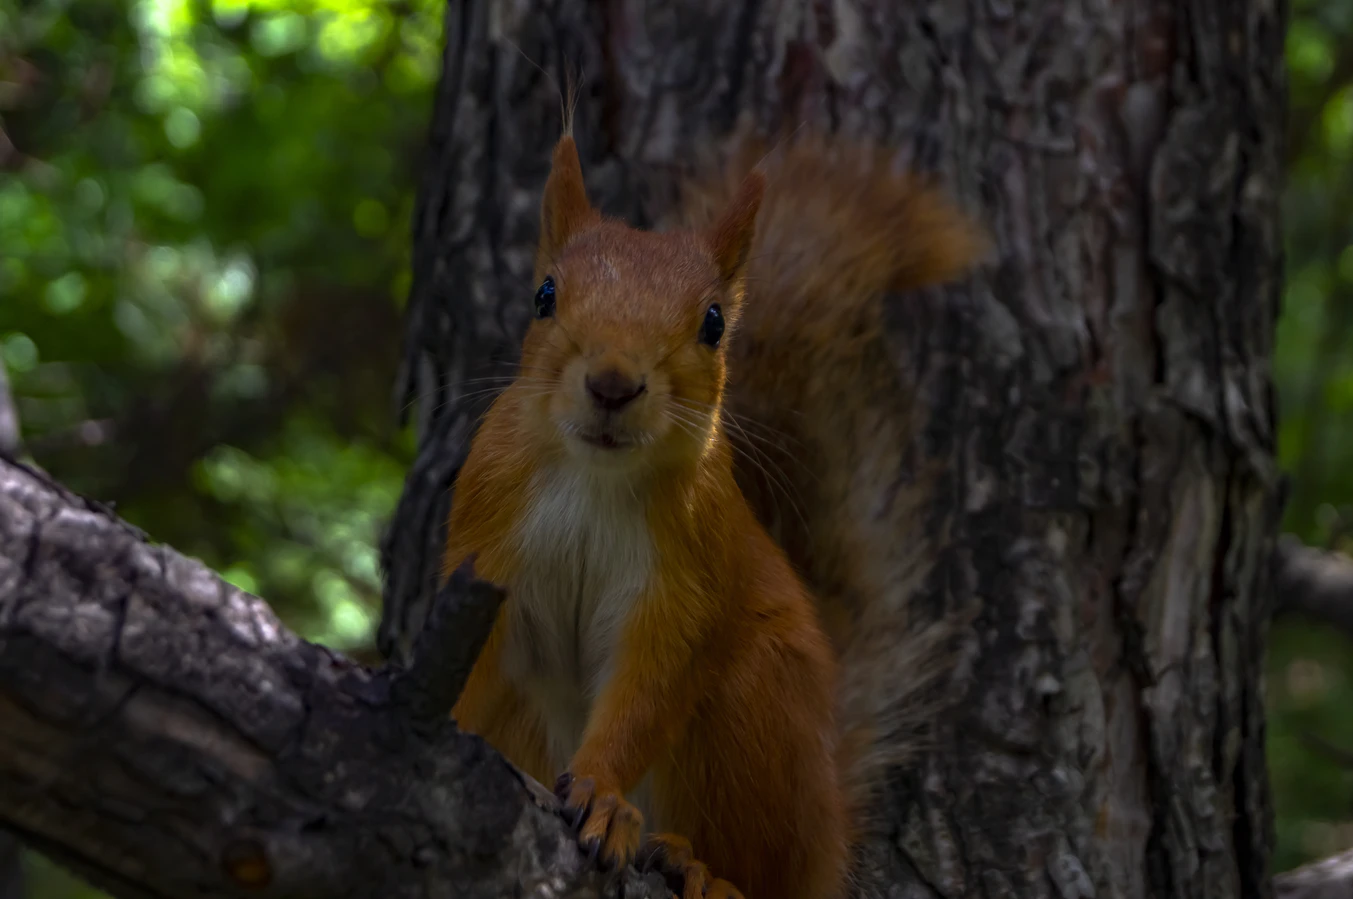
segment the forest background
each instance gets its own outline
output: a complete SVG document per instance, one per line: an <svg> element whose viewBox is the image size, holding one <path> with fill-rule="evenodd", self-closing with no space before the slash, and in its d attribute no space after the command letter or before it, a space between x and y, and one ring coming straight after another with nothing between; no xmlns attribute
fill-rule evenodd
<svg viewBox="0 0 1353 899"><path fill-rule="evenodd" d="M441 56L443 0L0 0L0 367L15 397L26 451L65 485L116 505L119 515L265 598L299 634L371 659L380 599L378 543L413 455L414 440L393 400L408 285L413 197ZM1274 368L1280 415L1279 457L1291 483L1284 530L1312 545L1353 551L1353 2L1302 0L1294 4L1287 49L1292 94L1286 205L1287 279ZM1278 872L1353 845L1353 639L1317 622L1283 614L1272 632L1268 665L1269 756L1276 812ZM90 899L99 895L36 857L30 857L32 899Z"/></svg>

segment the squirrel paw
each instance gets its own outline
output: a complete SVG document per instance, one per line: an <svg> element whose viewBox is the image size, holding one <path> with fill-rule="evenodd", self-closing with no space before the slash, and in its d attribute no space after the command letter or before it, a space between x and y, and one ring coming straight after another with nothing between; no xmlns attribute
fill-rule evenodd
<svg viewBox="0 0 1353 899"><path fill-rule="evenodd" d="M653 834L648 837L636 860L636 864L645 872L655 870L663 874L670 889L682 899L745 899L740 891L728 881L712 877L705 864L695 859L692 847L688 840L675 834Z"/></svg>
<svg viewBox="0 0 1353 899"><path fill-rule="evenodd" d="M594 779L589 777L578 778L567 772L560 776L555 788L556 794L564 804L563 815L572 826L579 829L578 838L580 846L590 859L608 869L614 869L629 863L634 858L642 834L643 814L617 791L598 788Z"/></svg>

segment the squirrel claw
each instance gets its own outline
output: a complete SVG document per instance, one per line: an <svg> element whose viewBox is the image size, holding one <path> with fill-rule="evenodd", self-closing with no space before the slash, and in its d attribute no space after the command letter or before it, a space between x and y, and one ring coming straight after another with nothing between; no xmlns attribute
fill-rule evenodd
<svg viewBox="0 0 1353 899"><path fill-rule="evenodd" d="M661 854L656 846L650 842L635 856L634 865L641 873L645 874L659 868L662 862Z"/></svg>
<svg viewBox="0 0 1353 899"><path fill-rule="evenodd" d="M728 881L719 879L715 879L707 886L704 899L744 899L743 895Z"/></svg>
<svg viewBox="0 0 1353 899"><path fill-rule="evenodd" d="M644 859L642 871L657 870L663 874L669 888L681 899L744 899L743 895L728 881L713 877L704 863L695 859L693 849L688 840L675 834L656 834L649 836L639 856Z"/></svg>
<svg viewBox="0 0 1353 899"><path fill-rule="evenodd" d="M594 837L581 842L581 847L586 854L589 864L595 866L597 864L602 844L602 840Z"/></svg>
<svg viewBox="0 0 1353 899"><path fill-rule="evenodd" d="M568 826L575 832L579 830L586 816L587 806L590 802L591 796L590 790L584 795L573 796L575 779L571 773L566 771L557 778L554 790L555 795L562 803L559 814Z"/></svg>
<svg viewBox="0 0 1353 899"><path fill-rule="evenodd" d="M617 791L610 789L599 789L594 779L589 777L578 778L568 773L560 777L556 787L564 804L563 814L577 831L580 848L588 855L590 862L604 869L613 869L622 867L633 859L642 835L642 814Z"/></svg>

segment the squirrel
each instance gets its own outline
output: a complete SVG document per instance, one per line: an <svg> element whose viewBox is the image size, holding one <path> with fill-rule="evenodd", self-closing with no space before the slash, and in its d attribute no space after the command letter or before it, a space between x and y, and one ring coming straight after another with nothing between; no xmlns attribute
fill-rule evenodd
<svg viewBox="0 0 1353 899"><path fill-rule="evenodd" d="M866 799L888 754L879 749L903 687L877 680L880 672L909 682L926 653L926 640L860 648L893 632L869 623L899 611L917 567L874 548L850 515L866 516L879 501L871 463L844 444L867 429L900 442L906 436L861 404L861 395L890 388L885 365L869 375L865 359L882 333L884 295L954 280L974 266L984 247L982 231L936 188L892 168L885 151L839 139L801 139L731 177L689 182L678 228L645 231L600 213L590 204L570 123L566 121L543 192L533 308L517 374L484 414L455 487L443 565L446 575L473 556L478 576L507 587L507 597L452 713L461 728L481 736L529 775L554 786L584 850L611 868L632 862L661 871L683 899L840 899L848 889ZM770 424L806 451L793 473L781 458L762 465L746 425ZM898 661L889 670L843 666L852 650ZM791 527L779 513L785 489L812 509Z"/></svg>

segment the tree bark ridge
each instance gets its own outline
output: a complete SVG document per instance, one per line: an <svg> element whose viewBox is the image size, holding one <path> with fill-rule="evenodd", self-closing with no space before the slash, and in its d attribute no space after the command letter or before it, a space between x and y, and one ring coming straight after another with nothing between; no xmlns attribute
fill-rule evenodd
<svg viewBox="0 0 1353 899"><path fill-rule="evenodd" d="M608 879L589 869L571 832L508 764L479 738L460 733L445 713L446 691L426 693L427 679L390 668L372 672L288 632L262 601L226 584L199 563L156 545L98 505L76 497L29 467L0 460L0 796L0 824L116 896L173 899L238 896L317 897L600 897L626 885L627 896L667 897L656 875L645 881L631 869ZM451 583L461 610L496 604L493 590L462 575ZM429 642L455 634L475 654L474 614L427 631Z"/></svg>

